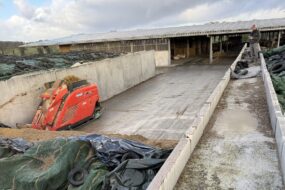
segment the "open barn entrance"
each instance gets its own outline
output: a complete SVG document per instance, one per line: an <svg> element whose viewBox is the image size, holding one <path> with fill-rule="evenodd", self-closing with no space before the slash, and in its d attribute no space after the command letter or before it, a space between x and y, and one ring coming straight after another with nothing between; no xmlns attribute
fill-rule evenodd
<svg viewBox="0 0 285 190"><path fill-rule="evenodd" d="M176 38L170 38L171 64L178 64L188 62L194 59L195 60L198 58L203 58L206 62L210 63L214 60L220 58L235 57L241 49L243 44L246 40L243 34L238 35L227 35L205 36L182 37Z"/></svg>

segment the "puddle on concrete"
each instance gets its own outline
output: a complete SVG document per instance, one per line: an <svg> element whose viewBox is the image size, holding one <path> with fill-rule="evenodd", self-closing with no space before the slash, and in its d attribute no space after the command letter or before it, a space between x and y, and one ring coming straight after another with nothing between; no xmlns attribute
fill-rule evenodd
<svg viewBox="0 0 285 190"><path fill-rule="evenodd" d="M215 123L215 127L214 129L218 135L222 135L228 131L238 133L246 133L250 132L255 131L258 126L258 122L255 115L250 113L249 111L240 109L235 109L231 110L223 110L219 117L217 119Z"/></svg>

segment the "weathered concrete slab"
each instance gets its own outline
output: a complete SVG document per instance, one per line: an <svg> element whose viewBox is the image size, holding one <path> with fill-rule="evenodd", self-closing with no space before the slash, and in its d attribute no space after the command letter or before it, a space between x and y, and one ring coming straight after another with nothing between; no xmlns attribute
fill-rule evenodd
<svg viewBox="0 0 285 190"><path fill-rule="evenodd" d="M283 181L285 181L285 175L284 177L285 169L285 158L284 160L285 156L285 144L283 144L282 149L282 154L278 156L280 156L281 157L280 162L282 172L283 176Z"/></svg>
<svg viewBox="0 0 285 190"><path fill-rule="evenodd" d="M285 118L281 116L279 116L278 118L277 116L276 124L276 128L275 137L278 149L279 156L280 160L284 159L285 161L285 157L282 157L282 152L285 141Z"/></svg>
<svg viewBox="0 0 285 190"><path fill-rule="evenodd" d="M104 113L100 119L81 128L78 130L108 134L137 135L141 135L150 139L179 140L192 123L195 116L220 81L229 65L195 65L188 64L178 67L168 68L164 73L133 88L103 103L104 109Z"/></svg>
<svg viewBox="0 0 285 190"><path fill-rule="evenodd" d="M272 82L270 75L266 67L265 59L264 58L262 53L260 54L261 60L261 65L263 78L265 89L268 108L270 117L271 125L271 126L273 130L274 131L278 149L278 153L280 161L282 173L283 173L283 182L285 182L285 155L284 151L285 131L285 118L284 114L283 114L274 88Z"/></svg>
<svg viewBox="0 0 285 190"><path fill-rule="evenodd" d="M231 81L215 111L199 143L190 158L175 188L180 190L187 189L278 189L283 189L282 177L278 161L277 152L277 148L273 132L270 126L263 83L261 78L246 79Z"/></svg>

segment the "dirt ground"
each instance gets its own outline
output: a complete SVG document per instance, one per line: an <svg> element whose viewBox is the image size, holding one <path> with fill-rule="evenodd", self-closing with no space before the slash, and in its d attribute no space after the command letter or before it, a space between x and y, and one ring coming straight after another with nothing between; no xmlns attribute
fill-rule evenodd
<svg viewBox="0 0 285 190"><path fill-rule="evenodd" d="M176 145L179 142L175 140L154 140L148 139L140 135L129 135L111 134L104 134L104 135L112 137L126 139L141 142L145 144L150 145L156 147L167 149L173 149Z"/></svg>
<svg viewBox="0 0 285 190"><path fill-rule="evenodd" d="M45 131L27 128L28 129L16 129L4 128L0 128L0 137L5 138L22 138L29 141L33 142L42 141L53 139L59 137L69 137L74 136L85 135L88 133L76 131Z"/></svg>
<svg viewBox="0 0 285 190"><path fill-rule="evenodd" d="M262 80L259 76L258 78L235 80L230 82L209 123L204 133L187 164L175 188L176 190L191 189L211 189L215 190L224 189L284 189L277 155L276 144L269 121L269 114L267 108L265 93Z"/></svg>
<svg viewBox="0 0 285 190"><path fill-rule="evenodd" d="M32 129L31 128L21 129L0 128L0 138L22 138L28 141L33 142L45 141L59 137L67 137L85 135L91 134L86 132L70 130L71 131L47 131ZM119 138L136 141L144 144L160 148L169 149L174 148L177 143L177 141L167 140L156 141L148 139L142 136L138 135L130 135L110 134L102 134L100 135L105 135L111 137Z"/></svg>

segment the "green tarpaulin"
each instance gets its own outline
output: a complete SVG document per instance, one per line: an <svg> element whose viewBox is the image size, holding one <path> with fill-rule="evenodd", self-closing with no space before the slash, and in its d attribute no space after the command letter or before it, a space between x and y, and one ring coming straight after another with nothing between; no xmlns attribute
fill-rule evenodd
<svg viewBox="0 0 285 190"><path fill-rule="evenodd" d="M85 136L65 138L59 138L43 142L35 143L31 143L21 139L6 139L0 138L0 190L90 190L102 189L107 190L111 189L116 190L145 190L172 150L164 150L155 148L133 141L108 137L94 134Z"/></svg>
<svg viewBox="0 0 285 190"><path fill-rule="evenodd" d="M68 183L68 172L76 166L82 165L91 157L96 157L95 153L88 142L63 139L53 140L39 143L29 149L25 153L19 154L14 154L9 148L5 147L0 148L0 189L3 190L9 189L22 190L60 190L64 189L71 190L76 190L101 189L104 179L104 177L108 172L105 166L99 161L94 161L89 169L89 174L84 184L78 187L74 187Z"/></svg>

